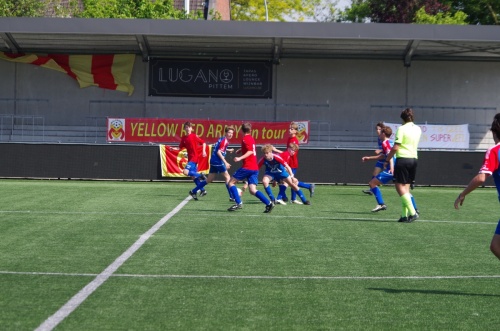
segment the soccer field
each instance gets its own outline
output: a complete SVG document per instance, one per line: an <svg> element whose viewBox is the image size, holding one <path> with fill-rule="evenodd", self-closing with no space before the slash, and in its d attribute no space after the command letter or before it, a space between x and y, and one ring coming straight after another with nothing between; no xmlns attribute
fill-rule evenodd
<svg viewBox="0 0 500 331"><path fill-rule="evenodd" d="M115 330L498 330L500 326L498 311L500 300L500 262L489 252L489 244L499 217L499 207L495 188L478 189L468 196L462 209L455 211L452 205L461 188L418 187L413 191L422 217L413 223L399 223L400 200L392 186L381 188L389 210L371 213L376 204L374 197L363 194L360 186L317 186L311 205L279 205L269 214L264 214L264 205L247 193L243 196L244 209L233 212L225 211L230 205L224 184L218 183L206 186L208 195L195 202L187 195L192 183L41 180L0 180L0 328L6 330Z"/></svg>

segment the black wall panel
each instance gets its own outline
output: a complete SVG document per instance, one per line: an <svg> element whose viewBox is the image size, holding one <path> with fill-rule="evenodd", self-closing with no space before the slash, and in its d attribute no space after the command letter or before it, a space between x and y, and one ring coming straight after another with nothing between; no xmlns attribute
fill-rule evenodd
<svg viewBox="0 0 500 331"><path fill-rule="evenodd" d="M0 177L5 178L17 177L26 178L64 178L109 179L162 180L160 168L159 146L115 145L49 144L36 144L2 143L0 147ZM301 149L299 153L299 169L296 175L301 181L319 183L348 184L366 184L370 179L375 161L361 163L361 156L372 155L373 150L351 150ZM478 171L482 163L484 152L420 151L417 178L417 185L466 185ZM236 163L231 170L232 172L239 167ZM232 164L232 155L228 158ZM490 180L487 185L494 185Z"/></svg>

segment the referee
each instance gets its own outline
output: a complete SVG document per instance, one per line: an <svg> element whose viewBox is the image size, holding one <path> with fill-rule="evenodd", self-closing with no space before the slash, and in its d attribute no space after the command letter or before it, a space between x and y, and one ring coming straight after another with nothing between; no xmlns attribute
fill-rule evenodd
<svg viewBox="0 0 500 331"><path fill-rule="evenodd" d="M396 162L394 170L395 186L397 192L401 198L402 204L402 209L401 218L397 221L410 223L417 219L419 216L414 207L411 200L412 196L410 192L410 184L415 180L418 156L417 149L421 135L421 131L420 127L414 124L414 116L412 108L407 108L402 111L400 116L403 121L403 125L398 128L396 134L393 148L387 156L385 160L387 164L395 154Z"/></svg>

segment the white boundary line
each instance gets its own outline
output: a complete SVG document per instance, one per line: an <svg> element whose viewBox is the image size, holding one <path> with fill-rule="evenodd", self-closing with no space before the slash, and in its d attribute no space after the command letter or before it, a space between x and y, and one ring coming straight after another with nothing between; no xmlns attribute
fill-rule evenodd
<svg viewBox="0 0 500 331"><path fill-rule="evenodd" d="M303 216L287 215L278 215L274 214L268 216L271 218L298 219L305 221L309 220L320 220L343 221L356 221L379 222L392 222L397 223L396 218L367 218L359 217L355 218L351 217L337 217L325 216L309 217L305 220ZM48 211L32 211L28 210L24 211L18 211L0 210L0 214L74 214L93 214L97 215L102 214L108 215L110 211L96 212L70 212ZM415 223L439 223L462 224L489 225L494 225L498 224L498 221L484 222L486 221L466 221L444 220L427 220L419 218ZM120 213L123 215L156 215L162 213L136 212L131 213ZM219 217L224 217L226 216L231 218L232 213L222 212L216 212L212 215ZM262 214L246 214L245 217L262 217ZM191 215L188 211L187 215ZM195 213L193 215L200 215Z"/></svg>
<svg viewBox="0 0 500 331"><path fill-rule="evenodd" d="M235 275L183 275L167 274L163 275L145 274L112 274L107 277L143 278L176 279L182 278L187 279L244 279L297 280L373 280L406 279L414 280L427 279L495 279L500 278L500 275L468 275L416 276L276 276L254 275L241 276ZM22 272L0 271L0 275L8 274L17 275L43 275L56 276L79 277L95 277L101 274L73 273L37 272Z"/></svg>
<svg viewBox="0 0 500 331"><path fill-rule="evenodd" d="M140 236L140 238L111 264L106 269L96 276L94 280L88 284L75 295L55 313L44 321L40 326L35 329L37 331L48 331L52 330L68 316L110 277L121 266L158 230L172 217L183 208L192 197L187 197L173 210L161 219L146 232Z"/></svg>

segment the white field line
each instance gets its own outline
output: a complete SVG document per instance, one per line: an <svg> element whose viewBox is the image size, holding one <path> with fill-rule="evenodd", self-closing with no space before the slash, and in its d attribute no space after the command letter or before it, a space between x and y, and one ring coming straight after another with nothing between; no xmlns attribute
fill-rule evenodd
<svg viewBox="0 0 500 331"><path fill-rule="evenodd" d="M392 222L397 223L396 218L367 218L357 217L359 218L345 217L319 216L308 216L306 220L304 220L304 216L286 215L278 215L274 214L266 216L272 218L301 219L305 221L309 220L319 220L342 221L355 221ZM22 211L18 211L0 210L0 214L30 214L34 215L39 214L62 214L60 215L69 214L67 215L76 214L82 214L109 215L110 211L95 212L83 211L79 212L65 211L32 211L28 210ZM461 224L494 225L498 224L498 221L485 222L479 221L466 221L444 220L425 220L420 218L414 223L442 223ZM119 215L159 215L163 213L139 212L124 212ZM210 214L213 216L233 218L232 213L226 212L215 212ZM245 214L246 217L250 217L261 218L263 214ZM199 213L188 213L185 215L194 215L199 217ZM213 219L205 221L212 221Z"/></svg>
<svg viewBox="0 0 500 331"><path fill-rule="evenodd" d="M236 275L183 275L167 274L163 275L153 274L115 274L117 273L107 276L111 277L144 278L177 279L258 279L281 280L379 280L402 279L418 280L423 279L494 279L500 278L500 275L453 275L419 276L277 276L255 275L240 276ZM100 275L98 274L80 273L67 273L45 272L22 272L0 271L0 275L4 274L17 275L34 275L53 276L76 277L95 277Z"/></svg>
<svg viewBox="0 0 500 331"><path fill-rule="evenodd" d="M55 313L44 321L36 330L39 331L45 331L52 330L77 308L81 304L111 276L121 266L157 231L172 217L184 207L191 198L190 196L184 200L175 208L161 219L146 232L140 236L140 238L111 264L103 271L95 277L95 279L88 284L74 296Z"/></svg>

